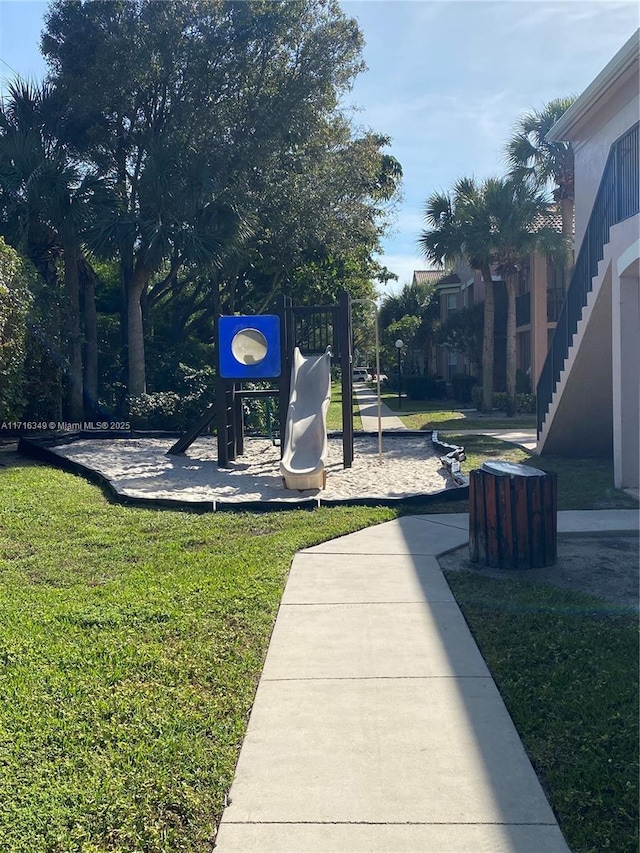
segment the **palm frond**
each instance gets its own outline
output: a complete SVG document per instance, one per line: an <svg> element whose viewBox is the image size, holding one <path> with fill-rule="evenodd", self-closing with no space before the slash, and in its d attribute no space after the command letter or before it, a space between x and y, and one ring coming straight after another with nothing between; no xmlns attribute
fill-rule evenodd
<svg viewBox="0 0 640 853"><path fill-rule="evenodd" d="M573 174L573 152L570 145L564 142L552 142L547 139L547 135L553 126L576 99L572 96L549 101L542 110L532 110L521 117L517 123L513 133L506 146L505 155L510 177L519 180L532 180L537 186L543 186L551 182L572 190Z"/></svg>

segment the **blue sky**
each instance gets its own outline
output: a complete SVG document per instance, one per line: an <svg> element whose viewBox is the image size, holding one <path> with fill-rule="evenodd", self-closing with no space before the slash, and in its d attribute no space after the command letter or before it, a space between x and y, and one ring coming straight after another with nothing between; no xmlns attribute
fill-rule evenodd
<svg viewBox="0 0 640 853"><path fill-rule="evenodd" d="M401 162L404 172L403 195L392 234L384 240L382 261L399 276L399 285L411 280L412 270L426 267L417 250L424 203L433 190L448 190L459 176L472 174L479 178L504 172L503 147L517 118L531 108L541 108L548 100L569 94L580 94L640 25L640 8L637 2L566 0L497 0L341 0L344 12L358 19L366 41L364 57L369 69L359 77L346 103L360 107L354 118L357 124L392 137L390 152ZM12 76L10 67L23 76L41 79L45 69L37 48L47 3L24 0L0 0L0 77Z"/></svg>

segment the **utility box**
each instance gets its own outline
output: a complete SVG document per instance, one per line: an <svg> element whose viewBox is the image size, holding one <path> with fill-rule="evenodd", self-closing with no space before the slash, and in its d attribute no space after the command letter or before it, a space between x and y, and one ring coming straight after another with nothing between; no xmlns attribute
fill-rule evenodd
<svg viewBox="0 0 640 853"><path fill-rule="evenodd" d="M545 472L533 467L504 461L484 462L481 468L470 472L469 495L469 540L470 560L490 567L512 569L536 568L555 565L557 557L557 474Z"/></svg>

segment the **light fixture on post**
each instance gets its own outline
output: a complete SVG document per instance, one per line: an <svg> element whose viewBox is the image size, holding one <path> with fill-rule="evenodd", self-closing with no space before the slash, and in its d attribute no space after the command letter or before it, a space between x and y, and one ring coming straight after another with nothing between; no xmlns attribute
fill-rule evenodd
<svg viewBox="0 0 640 853"><path fill-rule="evenodd" d="M399 339L395 341L395 346L397 350L398 372L398 408L401 409L401 351L404 345L403 341Z"/></svg>

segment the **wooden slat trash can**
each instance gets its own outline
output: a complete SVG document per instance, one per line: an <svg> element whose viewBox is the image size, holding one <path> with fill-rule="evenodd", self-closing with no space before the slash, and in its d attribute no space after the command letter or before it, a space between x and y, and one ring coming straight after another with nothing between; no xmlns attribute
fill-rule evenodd
<svg viewBox="0 0 640 853"><path fill-rule="evenodd" d="M518 569L543 567L555 564L557 549L557 476L530 466L501 461L483 463L481 469L470 471L469 498L469 540L470 560L490 567Z"/></svg>

